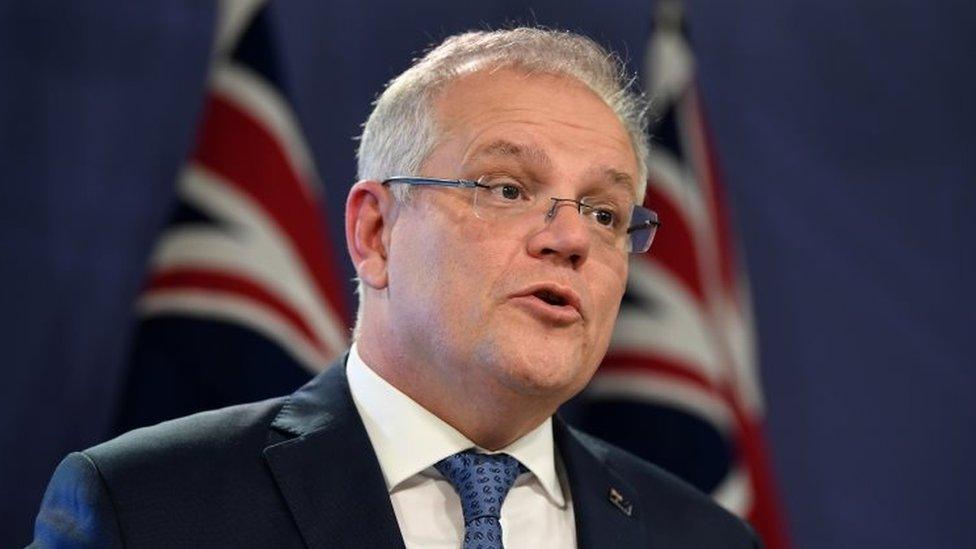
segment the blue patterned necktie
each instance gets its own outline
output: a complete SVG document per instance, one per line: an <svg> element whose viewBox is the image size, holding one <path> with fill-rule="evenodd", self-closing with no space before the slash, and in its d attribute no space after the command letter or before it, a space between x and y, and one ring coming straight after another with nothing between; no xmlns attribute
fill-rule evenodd
<svg viewBox="0 0 976 549"><path fill-rule="evenodd" d="M508 493L522 469L518 460L507 454L481 454L469 450L452 455L436 463L435 467L452 485L460 497L465 525L463 549L502 549L502 532L499 520L501 507Z"/></svg>

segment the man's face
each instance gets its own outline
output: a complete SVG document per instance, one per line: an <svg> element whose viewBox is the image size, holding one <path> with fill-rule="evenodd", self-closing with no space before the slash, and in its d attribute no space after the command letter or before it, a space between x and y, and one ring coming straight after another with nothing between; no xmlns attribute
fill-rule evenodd
<svg viewBox="0 0 976 549"><path fill-rule="evenodd" d="M550 220L542 212L517 219L485 220L473 214L471 189L414 187L412 200L401 208L389 238L389 307L402 352L424 359L445 386L469 395L471 391L497 391L567 400L587 383L605 354L627 278L627 253L599 243L573 205L560 206ZM416 176L475 180L484 175L506 175L539 187L541 197L579 198L612 191L633 201L637 162L627 133L612 111L590 90L571 78L499 70L476 72L449 85L435 103L440 140Z"/></svg>

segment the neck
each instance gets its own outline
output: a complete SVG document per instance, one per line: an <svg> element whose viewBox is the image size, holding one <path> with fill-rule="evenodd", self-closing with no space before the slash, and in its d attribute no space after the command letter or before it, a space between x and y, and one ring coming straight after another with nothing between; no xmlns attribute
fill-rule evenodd
<svg viewBox="0 0 976 549"><path fill-rule="evenodd" d="M556 411L562 400L537 395L525 395L510 390L491 379L470 380L465 376L446 376L437 374L448 370L431 366L434 359L417 360L395 345L377 344L388 340L377 339L364 329L357 341L357 348L362 359L374 372L420 405L454 428L481 448L492 451L504 448L539 426Z"/></svg>

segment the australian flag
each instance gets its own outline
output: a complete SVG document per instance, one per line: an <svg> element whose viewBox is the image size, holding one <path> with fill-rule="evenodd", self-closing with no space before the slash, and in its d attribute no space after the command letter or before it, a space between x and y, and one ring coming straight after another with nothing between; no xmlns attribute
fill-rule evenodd
<svg viewBox="0 0 976 549"><path fill-rule="evenodd" d="M152 254L145 286L137 301L138 325L132 351L131 369L123 393L119 426L120 431L203 410L285 394L295 389L347 348L348 311L320 201L320 186L302 132L289 104L267 7L262 1L227 0L220 3L217 38L195 147L177 181L177 205Z"/></svg>
<svg viewBox="0 0 976 549"><path fill-rule="evenodd" d="M646 58L647 90L654 106L651 129L652 145L646 206L658 212L662 223L650 253L631 258L629 281L609 353L582 400L581 426L675 473L712 496L727 509L751 521L769 549L788 547L781 512L775 493L763 433L763 404L758 378L749 290L741 264L713 143L696 82L694 60L686 36L680 2L659 0Z"/></svg>

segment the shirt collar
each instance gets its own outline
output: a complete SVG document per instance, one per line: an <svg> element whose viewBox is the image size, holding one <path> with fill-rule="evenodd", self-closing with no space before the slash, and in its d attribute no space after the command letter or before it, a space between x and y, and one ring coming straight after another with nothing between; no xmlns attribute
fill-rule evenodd
<svg viewBox="0 0 976 549"><path fill-rule="evenodd" d="M351 394L378 459L388 490L392 493L400 484L446 457L461 451L474 448L489 453L481 449L457 430L424 408L374 372L362 359L358 352L357 345L353 342L346 365ZM551 500L559 507L565 506L565 498L556 471L551 416L537 427L498 452L504 452L518 459L537 479Z"/></svg>

